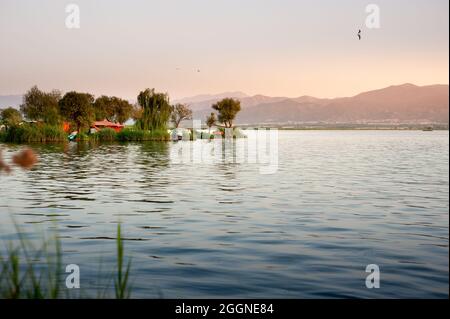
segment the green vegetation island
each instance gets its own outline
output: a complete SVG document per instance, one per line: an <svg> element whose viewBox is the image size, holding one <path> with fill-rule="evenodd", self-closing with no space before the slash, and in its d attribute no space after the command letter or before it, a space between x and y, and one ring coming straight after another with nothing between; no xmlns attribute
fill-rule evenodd
<svg viewBox="0 0 450 319"><path fill-rule="evenodd" d="M0 142L13 143L38 143L80 141L120 142L135 141L166 141L185 138L186 131L179 130L180 123L185 120L192 120L192 111L187 104L180 104L170 105L169 94L157 92L153 89L146 89L140 92L137 97L137 102L134 106L126 100L113 96L102 95L96 98L92 94L70 91L63 95L57 90L46 92L40 90L37 86L33 86L24 96L20 110L10 107L0 110ZM187 130L189 139L197 137L210 139L217 135L222 135L225 129L235 129L233 124L237 114L241 109L240 101L232 98L224 98L211 106L214 111L205 120L207 131L194 131L194 129ZM130 118L135 122L131 125L124 125ZM212 126L216 126L216 132L211 132ZM239 137L239 133L234 133L233 137Z"/></svg>

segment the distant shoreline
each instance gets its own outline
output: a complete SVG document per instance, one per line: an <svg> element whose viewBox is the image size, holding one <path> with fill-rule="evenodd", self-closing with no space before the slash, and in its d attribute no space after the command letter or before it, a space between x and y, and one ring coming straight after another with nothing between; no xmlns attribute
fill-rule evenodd
<svg viewBox="0 0 450 319"><path fill-rule="evenodd" d="M336 125L301 125L295 126L263 124L256 124L254 125L242 125L238 127L243 128L241 129L262 127L267 128L275 128L279 130L300 130L304 131L306 130L310 131L319 130L361 130L394 131L421 131L425 130L436 131L449 131L449 124L437 124L421 125L415 124L407 125L409 124L397 125L354 125L350 124Z"/></svg>

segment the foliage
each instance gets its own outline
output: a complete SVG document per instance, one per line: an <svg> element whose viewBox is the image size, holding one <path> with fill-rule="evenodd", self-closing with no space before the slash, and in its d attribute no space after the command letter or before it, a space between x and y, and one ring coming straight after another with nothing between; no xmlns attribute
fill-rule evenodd
<svg viewBox="0 0 450 319"><path fill-rule="evenodd" d="M215 125L216 121L217 121L216 114L212 112L211 113L206 119L206 123L209 129L214 125Z"/></svg>
<svg viewBox="0 0 450 319"><path fill-rule="evenodd" d="M7 130L9 127L19 125L22 120L22 115L17 109L10 107L9 107L0 111L0 124L6 125L5 126Z"/></svg>
<svg viewBox="0 0 450 319"><path fill-rule="evenodd" d="M19 236L19 246L13 247L10 243L7 249L6 256L0 255L0 298L13 299L25 298L34 299L55 299L59 297L60 293L60 281L62 262L62 256L60 242L56 235L49 240L45 239L40 249L35 249L24 237L16 225ZM37 261L42 259L46 261L46 265L43 267L36 266ZM50 247L55 251L49 251Z"/></svg>
<svg viewBox="0 0 450 319"><path fill-rule="evenodd" d="M112 121L112 119L114 115L114 106L112 102L110 97L103 95L102 95L95 100L94 104L94 108L95 118L97 121L106 119L110 121Z"/></svg>
<svg viewBox="0 0 450 319"><path fill-rule="evenodd" d="M144 130L165 130L167 126L171 112L171 107L169 103L169 98L167 94L162 93L158 93L153 89L147 89L140 92L137 98L139 106L142 108L142 114L141 118L137 120L136 124L139 129Z"/></svg>
<svg viewBox="0 0 450 319"><path fill-rule="evenodd" d="M127 101L116 97L109 97L104 95L97 98L94 103L94 108L95 116L96 120L102 120L106 119L113 122L123 123L129 119L132 115L133 110L133 106Z"/></svg>
<svg viewBox="0 0 450 319"><path fill-rule="evenodd" d="M143 113L143 109L138 104L134 104L133 107L132 111L131 118L136 121L136 122L142 118Z"/></svg>
<svg viewBox="0 0 450 319"><path fill-rule="evenodd" d="M80 93L72 91L65 94L63 98L59 102L61 114L65 119L75 124L78 132L80 133L82 128L89 128L93 121L95 117L93 105L94 101L94 97L90 94L86 93Z"/></svg>
<svg viewBox="0 0 450 319"><path fill-rule="evenodd" d="M87 134L83 132L77 134L75 139L76 141L85 142L90 140L90 136Z"/></svg>
<svg viewBox="0 0 450 319"><path fill-rule="evenodd" d="M9 299L56 299L64 297L61 288L64 284L62 271L63 267L62 259L63 257L60 239L56 233L49 238L44 238L40 247L33 246L25 237L17 225L18 243L14 247L12 243L7 244L6 254L0 254L0 298ZM125 251L120 224L118 224L116 241L117 261L117 268L114 274L111 274L110 279L114 279L114 289L115 297L119 299L130 298L131 294L130 278L131 270L131 259L125 264ZM67 291L66 297L72 297ZM109 283L106 288L110 288Z"/></svg>
<svg viewBox="0 0 450 319"><path fill-rule="evenodd" d="M237 114L241 109L240 101L232 98L225 98L212 105L212 108L218 112L218 121L224 124L225 127L229 128L233 127L233 122Z"/></svg>
<svg viewBox="0 0 450 319"><path fill-rule="evenodd" d="M117 134L117 140L122 142L133 141L166 141L170 139L169 133L164 130L156 130L148 131L132 128L125 128Z"/></svg>
<svg viewBox="0 0 450 319"><path fill-rule="evenodd" d="M121 235L121 226L122 225L118 224L117 229L117 237L116 241L117 247L117 269L116 273L117 275L114 282L115 293L116 299L122 299L129 298L131 293L131 289L129 285L129 275L131 264L131 260L129 260L127 265L124 270L124 248L123 241Z"/></svg>
<svg viewBox="0 0 450 319"><path fill-rule="evenodd" d="M128 120L132 115L133 109L133 105L131 104L126 100L118 98L114 98L116 99L116 105L114 121L119 123L122 124Z"/></svg>
<svg viewBox="0 0 450 319"><path fill-rule="evenodd" d="M116 141L117 137L117 133L114 129L110 128L106 128L102 129L96 133L95 134L99 141L103 142L106 141Z"/></svg>
<svg viewBox="0 0 450 319"><path fill-rule="evenodd" d="M17 143L46 142L58 142L67 140L67 135L64 131L61 126L56 126L45 124L29 124L27 123L22 125L10 127L6 132L4 138L4 142Z"/></svg>
<svg viewBox="0 0 450 319"><path fill-rule="evenodd" d="M56 125L60 123L61 117L60 119L59 107L58 103L61 98L61 94L59 91L55 90L49 93L39 90L37 86L33 86L29 91L27 91L23 98L23 103L20 107L21 112L24 114L27 119L37 121L41 121L51 125Z"/></svg>
<svg viewBox="0 0 450 319"><path fill-rule="evenodd" d="M239 128L225 128L221 127L217 129L222 133L221 136L221 137L225 138L229 137L236 138L247 138L247 134L246 136L243 131ZM227 133L226 129L229 129L228 133ZM228 134L230 135L227 135Z"/></svg>
<svg viewBox="0 0 450 319"><path fill-rule="evenodd" d="M185 104L175 104L175 105L171 107L171 120L174 124L176 129L177 128L178 128L180 123L184 120L188 120L192 119L192 110Z"/></svg>

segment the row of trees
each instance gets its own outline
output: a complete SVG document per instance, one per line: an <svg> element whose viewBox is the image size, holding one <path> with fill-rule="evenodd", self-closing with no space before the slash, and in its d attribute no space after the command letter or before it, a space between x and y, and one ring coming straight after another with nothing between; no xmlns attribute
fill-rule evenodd
<svg viewBox="0 0 450 319"><path fill-rule="evenodd" d="M33 86L23 97L23 103L20 107L21 111L28 120L44 122L51 125L59 125L64 121L70 122L78 131L91 125L93 121L107 119L111 121L116 121L122 124L131 116L133 107L128 101L115 97L100 96L96 100L93 95L88 93L82 93L73 91L69 92L62 96L60 91L55 90L48 92L40 91L37 86Z"/></svg>
<svg viewBox="0 0 450 319"><path fill-rule="evenodd" d="M177 129L183 120L192 119L192 111L186 104L179 104L171 105L168 94L157 92L153 89L146 89L140 92L137 98L137 104L133 106L128 101L114 96L110 97L103 95L95 99L92 94L72 91L62 95L60 91L54 90L50 92L40 91L36 85L24 94L23 103L20 107L20 112L13 108L8 108L1 111L0 116L2 122L7 128L19 124L22 120L22 113L27 120L43 122L52 125L60 125L64 121L68 122L79 131L85 128L89 128L93 121L105 119L122 124L131 118L135 119L137 128L143 130L165 130L170 120ZM226 98L212 105L213 109L218 112L218 118L214 112L207 119L206 124L210 127L216 124L227 128L231 128L236 115L241 109L239 101L231 98Z"/></svg>

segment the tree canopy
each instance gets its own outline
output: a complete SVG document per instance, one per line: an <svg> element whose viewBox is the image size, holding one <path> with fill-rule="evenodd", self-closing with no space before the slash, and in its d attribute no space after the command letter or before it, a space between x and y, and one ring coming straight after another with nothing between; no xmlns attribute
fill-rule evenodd
<svg viewBox="0 0 450 319"><path fill-rule="evenodd" d="M176 128L178 128L181 121L186 120L192 119L192 110L185 104L176 104L172 106L171 115L171 120L174 124Z"/></svg>
<svg viewBox="0 0 450 319"><path fill-rule="evenodd" d="M209 128L210 128L215 124L217 120L216 118L216 114L212 112L211 113L206 119L206 123L208 127Z"/></svg>
<svg viewBox="0 0 450 319"><path fill-rule="evenodd" d="M113 122L118 122L122 124L129 119L132 115L133 110L133 106L127 101L123 99L116 97L110 97L103 95L96 99L94 103L95 119L100 120L106 119Z"/></svg>
<svg viewBox="0 0 450 319"><path fill-rule="evenodd" d="M5 125L6 129L10 128L11 126L15 126L19 124L22 120L22 116L20 112L16 109L12 107L9 107L2 110L0 110L0 124L1 124Z"/></svg>
<svg viewBox="0 0 450 319"><path fill-rule="evenodd" d="M143 130L161 130L166 129L170 116L171 112L171 108L168 95L164 93L159 93L152 89L148 89L148 88L138 94L137 100L139 105L142 109L142 114L140 118L136 123L137 127Z"/></svg>
<svg viewBox="0 0 450 319"><path fill-rule="evenodd" d="M240 101L236 99L230 98L225 98L212 105L212 108L218 112L218 121L222 123L227 128L233 128L233 122L237 114L241 109Z"/></svg>
<svg viewBox="0 0 450 319"><path fill-rule="evenodd" d="M94 105L95 119L98 120L102 120L106 119L111 121L114 115L115 110L114 109L114 105L111 98L107 96L103 95L102 95L95 100Z"/></svg>
<svg viewBox="0 0 450 319"><path fill-rule="evenodd" d="M59 112L58 103L61 98L61 93L55 89L51 92L44 92L39 90L37 86L33 86L29 91L27 91L23 98L23 103L20 107L20 109L27 119L32 120L45 122L49 124L55 125L60 123L60 119Z"/></svg>
<svg viewBox="0 0 450 319"><path fill-rule="evenodd" d="M95 118L94 110L93 105L94 101L94 97L90 94L86 93L81 93L72 91L65 94L59 102L60 110L61 114L65 119L74 124L75 124L79 133L82 128L89 128Z"/></svg>

